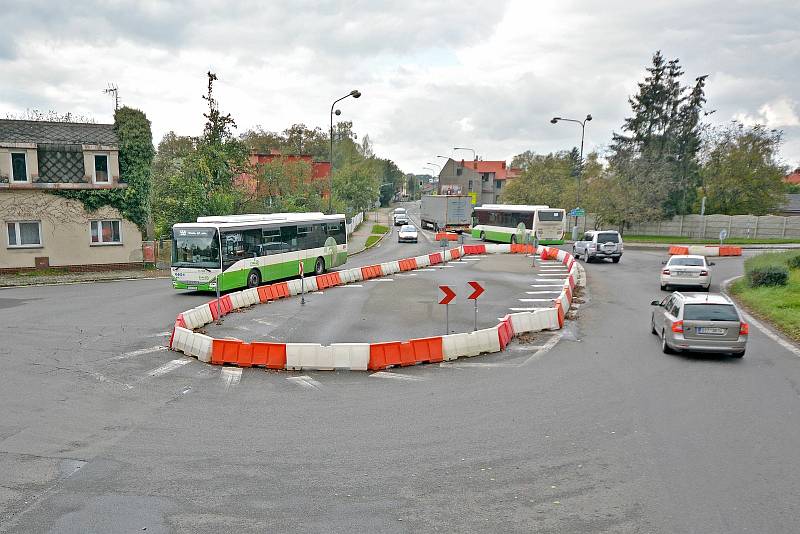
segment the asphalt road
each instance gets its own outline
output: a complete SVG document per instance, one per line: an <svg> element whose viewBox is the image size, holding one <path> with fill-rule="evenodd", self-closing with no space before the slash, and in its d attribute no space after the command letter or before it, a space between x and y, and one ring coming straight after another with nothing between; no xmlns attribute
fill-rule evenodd
<svg viewBox="0 0 800 534"><path fill-rule="evenodd" d="M501 354L441 365L426 365L379 373L294 373L212 367L159 348L176 313L208 299L208 295L175 294L164 280L0 290L1 357L0 387L0 531L7 532L390 532L665 532L674 533L797 532L796 504L800 489L800 359L754 327L745 359L661 354L657 338L649 333L649 301L659 296L657 276L662 252L627 251L620 264L588 264L589 291L579 317L548 352L539 339ZM381 300L397 297L416 277L366 288L338 289L313 298L341 298L337 313L347 320L359 306L376 317L383 308L354 296L379 291ZM435 250L437 244L399 245L389 236L377 248L352 258L352 267ZM718 260L713 284L741 272L741 259ZM446 270L478 269L484 260ZM347 335L347 321L337 318L338 328Z"/></svg>

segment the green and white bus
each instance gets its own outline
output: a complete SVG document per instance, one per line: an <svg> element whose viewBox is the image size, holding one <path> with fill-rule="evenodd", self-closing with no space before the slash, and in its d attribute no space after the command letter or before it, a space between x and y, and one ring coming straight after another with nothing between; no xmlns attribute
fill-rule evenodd
<svg viewBox="0 0 800 534"><path fill-rule="evenodd" d="M303 262L304 271L307 275L320 274L333 267L343 265L347 259L347 237L345 215L325 215L321 213L279 213L271 214L237 215L221 217L199 217L196 223L180 223L173 226L173 238L171 271L173 288L206 291L216 290L217 279L221 291L246 287L256 287L262 283L299 275L299 261Z"/></svg>
<svg viewBox="0 0 800 534"><path fill-rule="evenodd" d="M472 236L480 239L505 243L516 243L533 242L534 235L540 244L563 244L566 220L564 209L551 208L545 205L519 205L485 204L473 209L473 219Z"/></svg>

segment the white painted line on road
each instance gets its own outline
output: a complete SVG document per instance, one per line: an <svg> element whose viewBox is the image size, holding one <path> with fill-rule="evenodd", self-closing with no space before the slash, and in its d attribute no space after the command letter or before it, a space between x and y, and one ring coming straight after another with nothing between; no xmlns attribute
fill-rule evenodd
<svg viewBox="0 0 800 534"><path fill-rule="evenodd" d="M223 383L224 387L226 390L232 386L236 386L240 382L242 374L242 368L222 368L220 374L220 379Z"/></svg>
<svg viewBox="0 0 800 534"><path fill-rule="evenodd" d="M517 312L534 311L539 309L543 309L544 308L526 307L513 307L509 308L510 311Z"/></svg>
<svg viewBox="0 0 800 534"><path fill-rule="evenodd" d="M163 337L171 335L171 331L163 331L165 332L161 332L154 334L150 334L144 337L152 338L159 337Z"/></svg>
<svg viewBox="0 0 800 534"><path fill-rule="evenodd" d="M470 257L468 258L464 258L463 261L480 261L480 258L476 258Z"/></svg>
<svg viewBox="0 0 800 534"><path fill-rule="evenodd" d="M543 290L541 291L526 291L525 293L530 295L541 294L560 294L560 290Z"/></svg>
<svg viewBox="0 0 800 534"><path fill-rule="evenodd" d="M398 380L411 381L421 381L425 378L416 377L408 375L398 373L379 371L368 375L371 377L386 378Z"/></svg>
<svg viewBox="0 0 800 534"><path fill-rule="evenodd" d="M437 270L433 268L424 268L422 269L417 269L418 272L434 272Z"/></svg>
<svg viewBox="0 0 800 534"><path fill-rule="evenodd" d="M405 277L410 277L417 276L417 273L397 273L396 276Z"/></svg>
<svg viewBox="0 0 800 534"><path fill-rule="evenodd" d="M513 368L518 367L518 365L505 363L492 363L470 362L461 362L455 361L453 362L442 362L439 366L443 368Z"/></svg>
<svg viewBox="0 0 800 534"><path fill-rule="evenodd" d="M558 288L563 287L563 284L531 284L531 287L560 287Z"/></svg>
<svg viewBox="0 0 800 534"><path fill-rule="evenodd" d="M521 301L519 302L553 302L554 300L555 299L535 298L521 298L517 300Z"/></svg>
<svg viewBox="0 0 800 534"><path fill-rule="evenodd" d="M259 323L266 326L274 326L273 323L270 322L264 319L258 318L253 318L252 320L255 322Z"/></svg>
<svg viewBox="0 0 800 534"><path fill-rule="evenodd" d="M533 281L538 282L552 282L555 280L551 279L540 279L538 278L533 280ZM558 285L562 285L564 284L560 284Z"/></svg>
<svg viewBox="0 0 800 534"><path fill-rule="evenodd" d="M370 282L392 282L395 280L392 278L376 278L378 279L373 279L367 280Z"/></svg>
<svg viewBox="0 0 800 534"><path fill-rule="evenodd" d="M344 284L336 287L349 288L361 288L364 286L360 284Z"/></svg>
<svg viewBox="0 0 800 534"><path fill-rule="evenodd" d="M187 364L194 360L187 358L181 358L173 360L163 365L152 370L147 373L149 377L156 377L164 375L182 366Z"/></svg>
<svg viewBox="0 0 800 534"><path fill-rule="evenodd" d="M564 277L564 274L566 273L537 273L537 276L554 277Z"/></svg>
<svg viewBox="0 0 800 534"><path fill-rule="evenodd" d="M537 351L522 363L522 365L526 365L533 360L545 354L555 346L559 341L563 335L561 332L558 332L550 339Z"/></svg>
<svg viewBox="0 0 800 534"><path fill-rule="evenodd" d="M158 352L164 351L168 350L168 346L160 345L158 346L150 347L124 353L115 357L111 360L117 360Z"/></svg>
<svg viewBox="0 0 800 534"><path fill-rule="evenodd" d="M743 310L740 310L746 321L757 328L771 339L796 356L800 358L800 349L791 343L784 339L770 328L754 318ZM727 289L730 283L740 277L734 277L723 281L722 286L724 292L727 293Z"/></svg>
<svg viewBox="0 0 800 534"><path fill-rule="evenodd" d="M288 377L287 381L301 387L308 389L321 389L322 385L321 383L306 375L295 377Z"/></svg>

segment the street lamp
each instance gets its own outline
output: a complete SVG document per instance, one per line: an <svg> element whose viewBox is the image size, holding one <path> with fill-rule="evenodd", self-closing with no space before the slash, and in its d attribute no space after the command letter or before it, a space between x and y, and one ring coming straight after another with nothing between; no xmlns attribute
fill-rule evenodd
<svg viewBox="0 0 800 534"><path fill-rule="evenodd" d="M476 157L476 153L474 149L466 147L454 147L453 150L468 150L472 152L473 156L473 161Z"/></svg>
<svg viewBox="0 0 800 534"><path fill-rule="evenodd" d="M352 90L351 92L344 96L335 100L331 105L330 116L330 163L329 186L329 198L328 213L332 214L333 178L334 164L333 157L333 120L334 112L337 116L342 113L338 110L333 111L336 103L349 97L360 98L361 94L359 90Z"/></svg>
<svg viewBox="0 0 800 534"><path fill-rule="evenodd" d="M573 119L558 117L552 118L550 122L554 125L560 121L573 122L581 125L582 131L581 138L579 162L579 170L577 180L576 205L576 209L580 207L580 183L583 166L583 154L585 130L586 122L592 121L592 115L588 113L583 121ZM575 219L575 224L573 228L573 240L577 240L577 220L578 218L576 214Z"/></svg>

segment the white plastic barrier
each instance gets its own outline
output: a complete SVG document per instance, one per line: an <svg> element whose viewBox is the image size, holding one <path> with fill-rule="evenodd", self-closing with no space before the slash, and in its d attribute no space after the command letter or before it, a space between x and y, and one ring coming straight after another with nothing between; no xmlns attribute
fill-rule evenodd
<svg viewBox="0 0 800 534"><path fill-rule="evenodd" d="M384 276L400 272L399 264L396 260L392 262L388 262L382 263L380 265Z"/></svg>
<svg viewBox="0 0 800 534"><path fill-rule="evenodd" d="M467 334L470 336L470 343L477 347L479 353L492 353L501 351L498 332L498 326L489 328L475 331Z"/></svg>
<svg viewBox="0 0 800 534"><path fill-rule="evenodd" d="M251 288L243 291L242 292L246 307L261 303L258 294L258 288Z"/></svg>
<svg viewBox="0 0 800 534"><path fill-rule="evenodd" d="M567 299L566 292L562 290L561 294L559 295L558 299L561 303L561 307L565 315L568 310L569 310L570 304L569 300Z"/></svg>
<svg viewBox="0 0 800 534"><path fill-rule="evenodd" d="M212 322L213 321L213 317L209 308L208 304L205 304L189 310L182 314L187 328L191 330L201 327Z"/></svg>
<svg viewBox="0 0 800 534"><path fill-rule="evenodd" d="M692 255L715 256L719 256L719 246L707 245L688 245L688 253Z"/></svg>
<svg viewBox="0 0 800 534"><path fill-rule="evenodd" d="M301 279L292 279L287 282L288 289L290 295L297 295L301 293ZM306 291L308 290L306 287Z"/></svg>
<svg viewBox="0 0 800 534"><path fill-rule="evenodd" d="M323 346L319 344L311 343L286 343L286 350L287 361L286 366L286 370L334 370L334 364L333 351L330 346Z"/></svg>
<svg viewBox="0 0 800 534"><path fill-rule="evenodd" d="M182 352L186 355L196 357L201 361L208 363L211 357L212 343L213 339L206 335L194 332L186 328L176 327L172 342L172 349L178 351Z"/></svg>
<svg viewBox="0 0 800 534"><path fill-rule="evenodd" d="M333 364L336 369L367 370L370 357L370 343L340 343L329 346L333 354Z"/></svg>
<svg viewBox="0 0 800 534"><path fill-rule="evenodd" d="M510 253L511 248L510 244L492 244L488 243L484 246L486 247L486 252L490 254L495 254Z"/></svg>
<svg viewBox="0 0 800 534"><path fill-rule="evenodd" d="M176 326L172 338L171 349L185 353L187 352L187 348L186 348L189 343L189 337L193 332L186 328Z"/></svg>
<svg viewBox="0 0 800 534"><path fill-rule="evenodd" d="M239 309L247 306L244 299L242 292L243 291L234 292L229 294L230 300L232 305L232 309Z"/></svg>
<svg viewBox="0 0 800 534"><path fill-rule="evenodd" d="M354 282L362 281L363 280L363 276L362 272L360 268L355 268L348 270L352 273L353 281Z"/></svg>
<svg viewBox="0 0 800 534"><path fill-rule="evenodd" d="M443 359L446 361L454 360L460 357L469 356L474 356L478 354L476 347L470 347L470 338L468 333L459 333L442 336L443 348Z"/></svg>
<svg viewBox="0 0 800 534"><path fill-rule="evenodd" d="M418 268L428 267L430 264L430 259L428 255L423 255L425 256L418 256L414 258L416 262Z"/></svg>
<svg viewBox="0 0 800 534"><path fill-rule="evenodd" d="M305 277L304 282L305 293L313 292L318 290L318 286L316 276L311 276L309 277Z"/></svg>
<svg viewBox="0 0 800 534"><path fill-rule="evenodd" d="M568 253L566 251L559 249L557 255L556 259L561 262L563 262L566 257Z"/></svg>

